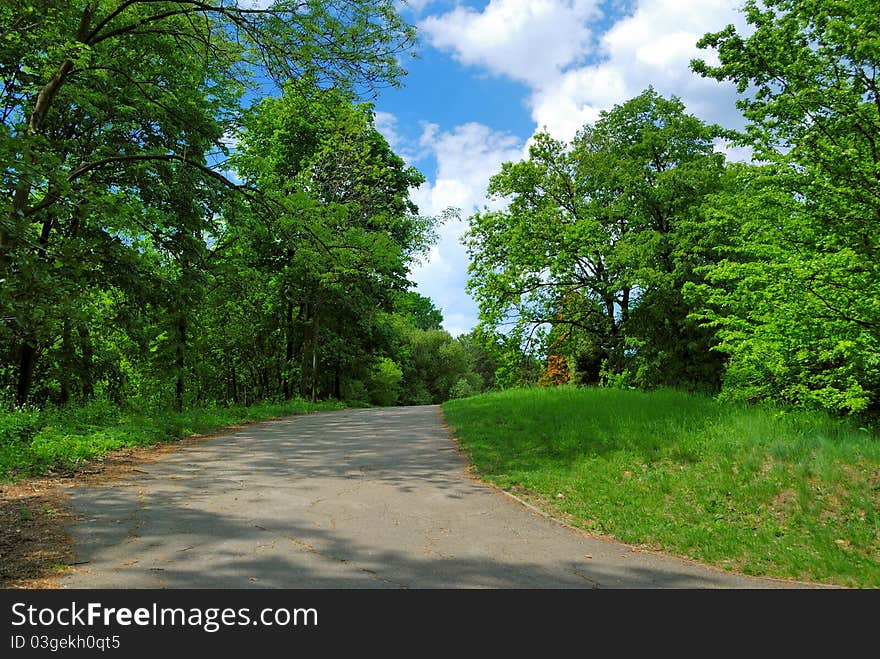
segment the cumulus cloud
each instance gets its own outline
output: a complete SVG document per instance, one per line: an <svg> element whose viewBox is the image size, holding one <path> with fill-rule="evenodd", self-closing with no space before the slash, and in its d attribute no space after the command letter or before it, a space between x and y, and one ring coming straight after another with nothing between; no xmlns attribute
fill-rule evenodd
<svg viewBox="0 0 880 659"><path fill-rule="evenodd" d="M556 80L535 88L530 104L535 122L563 139L570 139L583 122L595 120L599 113L638 94L650 85L663 95L676 95L684 101L689 111L705 120L733 127L741 126L741 119L735 107L735 91L732 86L699 77L690 70L690 61L695 58L714 60L714 52L697 48L696 43L705 33L720 29L729 23L742 24L738 0L641 0L632 14L617 21L600 39L595 63L567 70ZM574 110L578 121L571 119Z"/></svg>
<svg viewBox="0 0 880 659"><path fill-rule="evenodd" d="M430 194L427 199L432 212L437 212L448 206L454 206L469 214L483 205L489 177L498 171L503 162L520 159L523 155L523 144L521 139L508 133L494 131L483 124L471 122L456 127L449 131L443 131L435 124L426 124L420 139L420 145L432 153L437 163L437 173L435 183L428 187Z"/></svg>
<svg viewBox="0 0 880 659"><path fill-rule="evenodd" d="M713 80L704 80L690 71L689 62L696 57L712 60L713 53L696 48L696 42L707 32L719 30L729 23L744 27L738 9L741 0L638 0L630 13L622 16L602 34L594 37L592 25L600 13L595 2L571 0L492 0L482 12L462 7L424 20L419 25L435 47L449 51L460 62L481 67L490 73L528 83L532 92L528 103L537 129L545 128L559 139L571 139L580 127L597 119L600 112L639 94L651 84L660 94L680 96L691 112L705 119L734 127L741 121L734 105L734 90Z"/></svg>
<svg viewBox="0 0 880 659"><path fill-rule="evenodd" d="M455 336L470 330L476 324L477 312L476 305L463 295L467 278L468 258L459 240L467 227L466 218L477 210L499 204L486 199L486 188L489 178L499 170L503 162L520 160L524 156L522 140L510 134L494 131L485 125L471 122L443 132L437 124L425 124L419 144L436 159L436 176L433 182L426 182L411 195L423 214L439 216L446 208L458 208L462 218L449 220L439 228L440 239L427 256L413 271L412 276L421 294L429 296L443 313L445 329Z"/></svg>
<svg viewBox="0 0 880 659"><path fill-rule="evenodd" d="M689 64L694 57L713 61L714 53L695 47L702 35L733 23L743 32L746 26L738 10L743 0L634 0L622 14L618 0L491 0L480 10L461 5L427 17L418 23L421 32L433 46L452 55L460 63L494 75L525 83L529 89L528 107L537 130L546 129L558 139L570 140L582 125L596 121L600 113L641 93L649 85L662 95L681 97L690 112L705 120L734 128L742 125L732 87L692 74ZM450 206L461 208L463 219L488 203L484 195L489 178L498 171L502 162L523 159L527 141L474 122L445 131L435 124L426 124L417 148L437 158L437 177L417 190L413 197L424 213L435 214ZM444 312L446 328L455 335L472 327L476 321L476 306L462 294L467 277L467 257L459 241L467 225L461 221L443 226L440 242L413 275L422 294L429 295ZM733 160L747 160L751 153L719 142L717 148ZM598 29L603 10L620 16ZM395 135L393 125L383 120L389 135Z"/></svg>
<svg viewBox="0 0 880 659"><path fill-rule="evenodd" d="M540 85L543 80L555 75L567 65L580 59L590 51L591 33L587 27L588 21L598 15L596 0L491 0L481 12L467 6L459 6L447 13L428 17L419 24L419 28L438 49L450 51L457 60L466 65L483 66L493 74L502 75L533 85Z"/></svg>

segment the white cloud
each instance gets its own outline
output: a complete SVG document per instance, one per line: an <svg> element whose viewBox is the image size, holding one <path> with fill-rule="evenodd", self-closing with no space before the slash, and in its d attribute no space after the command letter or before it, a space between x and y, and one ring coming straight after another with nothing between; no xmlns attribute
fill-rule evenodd
<svg viewBox="0 0 880 659"><path fill-rule="evenodd" d="M741 0L639 0L631 13L618 19L605 33L594 39L591 24L599 14L594 0L491 0L482 12L463 7L423 20L420 26L435 47L449 51L459 62L484 68L490 73L528 83L532 92L528 103L537 129L547 128L554 136L568 141L583 124L595 121L600 112L639 94L650 85L661 95L681 97L690 111L705 120L732 126L740 124L733 89L690 72L691 58L713 59L714 53L696 48L696 42L707 32L718 30L732 22L742 29L744 21L738 11Z"/></svg>
<svg viewBox="0 0 880 659"><path fill-rule="evenodd" d="M584 56L590 51L591 33L586 23L597 15L596 0L491 0L481 12L462 5L442 15L428 16L418 26L436 48L452 51L454 57L463 64L483 66L493 73L536 85Z"/></svg>
<svg viewBox="0 0 880 659"><path fill-rule="evenodd" d="M431 204L435 212L448 205L459 207L466 215L482 206L489 178L499 170L502 162L521 158L523 154L522 140L512 135L494 131L481 123L469 122L444 133L436 124L426 124L419 143L432 152L437 162L437 174L432 191Z"/></svg>
<svg viewBox="0 0 880 659"><path fill-rule="evenodd" d="M399 153L399 149L403 148L403 141L397 130L397 120L396 116L390 113L382 111L374 111L374 125L377 131L385 138L392 150Z"/></svg>
<svg viewBox="0 0 880 659"><path fill-rule="evenodd" d="M467 278L468 258L460 240L467 227L466 218L484 206L497 207L498 203L486 200L486 188L489 178L499 171L502 162L520 160L523 156L524 145L520 139L509 134L496 132L479 123L468 123L444 132L435 124L425 124L419 143L435 157L437 163L435 180L424 184L411 195L423 214L438 215L451 206L461 211L461 220L449 220L439 228L440 239L421 264L414 268L412 276L420 293L431 298L444 315L444 327L454 336L470 330L477 322L477 306L463 294Z"/></svg>
<svg viewBox="0 0 880 659"><path fill-rule="evenodd" d="M738 11L739 0L640 0L632 14L619 20L601 37L594 64L569 69L555 80L534 88L531 103L533 117L539 126L545 126L558 137L569 140L579 126L576 121L592 121L600 112L637 95L650 85L664 96L676 95L683 99L690 112L705 120L737 127L740 123L732 86L701 78L690 70L690 61L695 58L714 60L714 52L697 48L696 43L705 33L723 28L727 23L743 23Z"/></svg>
<svg viewBox="0 0 880 659"><path fill-rule="evenodd" d="M699 77L689 69L692 58L714 60L714 53L696 48L696 42L707 32L718 31L733 22L742 33L745 21L739 11L742 0L637 0L601 34L594 33L602 8L618 13L620 2L593 0L490 0L481 11L463 6L423 19L418 26L432 46L450 53L457 61L492 74L525 83L530 88L528 104L537 131L546 127L557 138L569 141L580 127L599 118L599 114L653 86L660 95L681 97L690 112L705 120L734 128L742 125L732 87ZM526 155L523 141L480 124L470 123L445 131L433 123L425 126L418 146L437 157L437 179L424 185L412 195L424 213L437 214L449 205L461 208L463 219L486 204L485 193L489 178L498 171L502 162L520 160ZM462 221L442 227L440 242L413 275L421 292L431 297L444 313L446 327L453 335L472 328L476 321L476 306L464 294L468 260L459 240L467 225ZM751 153L719 143L717 148L733 159L746 161Z"/></svg>
<svg viewBox="0 0 880 659"><path fill-rule="evenodd" d="M752 148L748 146L736 146L731 144L725 140L720 139L715 142L715 150L723 154L728 162L737 162L746 163L753 162L754 153Z"/></svg>

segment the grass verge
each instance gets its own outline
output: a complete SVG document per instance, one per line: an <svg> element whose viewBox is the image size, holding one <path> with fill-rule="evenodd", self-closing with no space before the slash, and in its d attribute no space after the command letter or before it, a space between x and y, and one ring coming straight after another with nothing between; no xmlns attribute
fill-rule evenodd
<svg viewBox="0 0 880 659"><path fill-rule="evenodd" d="M75 484L101 486L129 479L142 471L140 467L208 434L239 424L345 406L334 402L313 404L300 400L281 403L265 403L244 407L190 409L183 412L163 412L141 413L120 410L104 401L96 401L84 406L55 409L0 412L0 589L58 589L57 579L74 561L73 543L66 529L74 520L66 489Z"/></svg>
<svg viewBox="0 0 880 659"><path fill-rule="evenodd" d="M122 410L104 401L96 401L84 406L0 412L0 482L49 473L59 469L74 469L86 462L119 448L154 444L171 441L191 435L212 432L232 425L327 409L340 409L344 404L333 402L313 403L296 399L279 403L261 403L246 407L213 407L188 409L181 412L166 411L144 412Z"/></svg>
<svg viewBox="0 0 880 659"><path fill-rule="evenodd" d="M514 390L449 401L443 405L444 416L471 459L477 476L528 499L573 526L746 574L770 576L862 588L880 588L880 433L816 413L741 406L674 391L647 392L564 387L558 388Z"/></svg>

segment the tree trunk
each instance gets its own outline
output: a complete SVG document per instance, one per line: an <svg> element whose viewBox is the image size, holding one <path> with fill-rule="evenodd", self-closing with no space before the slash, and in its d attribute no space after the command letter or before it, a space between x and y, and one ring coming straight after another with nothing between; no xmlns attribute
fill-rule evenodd
<svg viewBox="0 0 880 659"><path fill-rule="evenodd" d="M292 302L288 301L286 312L285 353L283 380L283 393L286 401L293 397L293 383L291 369L292 362L294 355L294 329L293 306Z"/></svg>
<svg viewBox="0 0 880 659"><path fill-rule="evenodd" d="M176 348L176 364L177 372L175 396L175 407L178 412L183 410L185 383L185 347L187 339L187 327L185 315L182 310L179 312L177 325L178 335L178 340Z"/></svg>
<svg viewBox="0 0 880 659"><path fill-rule="evenodd" d="M17 402L19 406L24 405L27 401L30 389L34 367L36 359L36 350L33 346L26 342L20 347L20 351L17 386Z"/></svg>
<svg viewBox="0 0 880 659"><path fill-rule="evenodd" d="M81 342L82 361L80 371L81 382L83 398L87 400L94 397L94 385L93 376L94 370L93 366L94 352L88 328L84 324L78 328L78 332Z"/></svg>
<svg viewBox="0 0 880 659"><path fill-rule="evenodd" d="M316 403L317 389L317 355L318 333L319 317L316 310L313 320L312 333L312 370L311 393L311 401Z"/></svg>
<svg viewBox="0 0 880 659"><path fill-rule="evenodd" d="M299 353L300 368L299 381L299 396L306 397L308 390L308 386L307 377L309 372L307 343L307 332L304 326L302 330ZM307 303L302 306L300 317L303 322L303 326L307 322L314 322L311 317L312 311L312 305Z"/></svg>
<svg viewBox="0 0 880 659"><path fill-rule="evenodd" d="M14 186L10 223L0 222L0 280L8 276L9 267L23 229L33 187L30 176L22 176ZM29 137L38 136L42 131L44 120L55 98L74 66L71 60L65 59L52 76L36 95L32 111L28 121L27 133ZM20 349L19 369L16 394L19 404L23 404L29 396L37 350L30 342L24 341ZM76 36L77 41L82 41L87 33L92 16L91 6L87 5L80 21ZM38 158L31 147L30 140L22 144L21 156L22 161L30 166L36 165ZM48 233L51 229L52 223L51 219L44 223L41 235L41 244L48 240ZM6 226L11 227L11 231L7 231Z"/></svg>
<svg viewBox="0 0 880 659"><path fill-rule="evenodd" d="M231 396L234 404L238 405L240 400L236 369L234 363L231 366Z"/></svg>
<svg viewBox="0 0 880 659"><path fill-rule="evenodd" d="M29 396L37 354L36 347L32 345L33 341L23 340L19 352L18 376L16 397L19 405L24 405ZM43 222L37 248L37 256L40 261L45 261L46 252L54 221L50 216Z"/></svg>
<svg viewBox="0 0 880 659"><path fill-rule="evenodd" d="M65 320L63 324L62 335L62 342L59 379L60 381L60 401L62 405L67 405L71 397L71 376L74 366L74 353L71 339L70 320Z"/></svg>

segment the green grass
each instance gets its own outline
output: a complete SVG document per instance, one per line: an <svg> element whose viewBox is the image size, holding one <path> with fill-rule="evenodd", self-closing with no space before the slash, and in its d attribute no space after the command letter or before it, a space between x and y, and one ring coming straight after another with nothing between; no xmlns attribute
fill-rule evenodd
<svg viewBox="0 0 880 659"><path fill-rule="evenodd" d="M469 455L480 477L531 500L573 526L743 573L866 588L880 587L880 433L816 413L741 406L674 391L649 392L564 387L560 388L515 390L449 401L443 405L445 417Z"/></svg>
<svg viewBox="0 0 880 659"><path fill-rule="evenodd" d="M192 435L210 432L235 424L310 412L322 409L337 409L343 407L342 403L330 402L309 403L300 399L277 403L262 403L246 407L217 407L193 408L180 412L166 411L138 412L122 410L104 401L96 401L87 405L64 408L37 410L0 411L0 482L46 473L51 470L75 468L114 449L166 442Z"/></svg>

